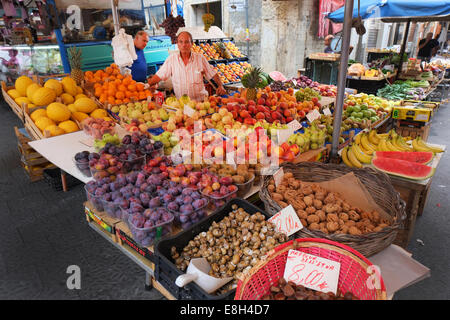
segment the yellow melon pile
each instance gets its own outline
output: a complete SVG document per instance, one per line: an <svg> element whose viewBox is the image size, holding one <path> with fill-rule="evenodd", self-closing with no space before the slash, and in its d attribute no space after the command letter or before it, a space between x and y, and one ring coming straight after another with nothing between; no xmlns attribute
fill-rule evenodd
<svg viewBox="0 0 450 320"><path fill-rule="evenodd" d="M49 79L42 86L34 82L27 76L20 76L15 83L15 88L8 91L8 94L20 105L25 102L31 112L30 117L38 128L43 132L48 131L51 136L55 136L80 130L80 129L75 121L80 122L88 117L101 118L112 122L112 120L104 109L99 108L95 102L84 94L82 88L78 86L74 80L69 77L65 77L60 81L53 79ZM39 108L32 110L38 106Z"/></svg>

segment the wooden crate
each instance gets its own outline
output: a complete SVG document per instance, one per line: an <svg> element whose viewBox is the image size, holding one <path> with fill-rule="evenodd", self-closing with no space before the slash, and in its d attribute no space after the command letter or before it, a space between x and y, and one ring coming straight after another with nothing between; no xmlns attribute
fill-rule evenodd
<svg viewBox="0 0 450 320"><path fill-rule="evenodd" d="M47 80L52 79L60 80L61 79L64 77L70 76L70 74L66 73L62 74L54 74L42 76L37 75L33 76L33 81L43 86Z"/></svg>
<svg viewBox="0 0 450 320"><path fill-rule="evenodd" d="M104 212L97 211L92 204L87 200L84 204L85 213L86 219L89 223L93 223L97 225L103 232L111 238L113 242L117 242L116 229L116 225L122 221L119 219L112 218Z"/></svg>
<svg viewBox="0 0 450 320"><path fill-rule="evenodd" d="M47 107L40 107L34 108L30 110L27 105L25 105L23 115L24 113L24 123L26 131L28 132L33 139L34 140L39 140L41 139L48 138L52 135L47 131L44 133L36 126L34 122L31 118L30 116L31 112L35 110L40 108L44 109Z"/></svg>
<svg viewBox="0 0 450 320"><path fill-rule="evenodd" d="M431 124L429 123L423 126L419 127L406 126L401 124L397 121L396 120L395 128L396 132L400 135L404 137L412 137L413 139L417 137L417 136L421 136L424 141L427 141L429 134Z"/></svg>
<svg viewBox="0 0 450 320"><path fill-rule="evenodd" d="M2 80L1 85L2 92L4 99L11 108L13 112L17 115L22 122L24 122L23 107L16 103L12 97L7 93L8 90L16 88L14 87L15 86L7 87L5 82L3 81Z"/></svg>

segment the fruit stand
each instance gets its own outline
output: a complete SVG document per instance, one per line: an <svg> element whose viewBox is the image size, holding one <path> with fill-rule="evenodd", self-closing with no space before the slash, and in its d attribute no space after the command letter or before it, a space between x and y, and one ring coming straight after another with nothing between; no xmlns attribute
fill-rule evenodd
<svg viewBox="0 0 450 320"><path fill-rule="evenodd" d="M154 287L170 299L232 299L242 285L251 266L258 267L258 256L253 256L248 250L266 252L286 243L288 236L266 220L274 218L285 208L292 208L291 214L299 220L305 230L289 237L305 238L326 238L331 251L338 242L349 252L355 250L365 258L381 254L380 265L393 258L386 256L395 243L406 247L416 219L424 205L432 178L445 147L428 144L418 138L406 139L388 126L396 106L393 101L365 93L346 96L339 148L344 163L339 165L327 163L332 138L334 106L336 87L315 82L305 76L289 79L278 79L279 73L270 73L271 84L262 82L264 75L256 68L251 68L243 74L242 88L225 96L210 96L204 101L193 101L185 95L179 99L154 95L125 76L113 64L106 69L83 73L84 79L79 84L68 75L36 80L22 78L3 92L12 104L19 98L26 98L19 109L31 139L27 143L35 152L65 173L85 183L86 201L83 205L88 225L146 271L146 287ZM187 271L186 253L191 249L193 258L207 241L213 241L225 226L250 219L262 233L251 235L250 246L239 253L229 247L235 240L232 236L226 243L216 242L211 246L225 251L204 253L216 275L234 277L233 281L214 294L207 293L194 282L182 287L175 285L176 278ZM432 170L417 177L399 178L397 172L379 160L394 150L413 155L412 151L437 154L430 165L417 164ZM340 178L364 195L365 201L341 199L332 191L337 185L325 184ZM363 296L381 299L391 298L397 289L386 285L378 296ZM243 222L238 232L248 232L253 228ZM366 197L360 186L367 188L375 200ZM215 164L214 160L226 158L227 164ZM267 166L269 159L276 160L276 167ZM393 198L383 204L386 191ZM199 155L200 163L187 163ZM315 173L314 178L304 176L306 171ZM342 290L356 292L354 288L343 286ZM382 206L365 206L374 201ZM177 131L182 130L187 136L180 136ZM321 184L309 186L306 181ZM63 178L63 190L68 190ZM346 201L356 201L351 206Z"/></svg>

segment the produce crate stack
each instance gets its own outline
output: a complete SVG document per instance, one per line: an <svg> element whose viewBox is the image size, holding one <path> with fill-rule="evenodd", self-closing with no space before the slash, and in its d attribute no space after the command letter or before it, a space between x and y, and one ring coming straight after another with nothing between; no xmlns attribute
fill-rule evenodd
<svg viewBox="0 0 450 320"><path fill-rule="evenodd" d="M47 159L43 157L31 147L27 142L32 141L22 133L21 133L17 127L14 127L15 132L18 142L18 149L21 155L21 164L30 178L31 182L35 182L44 178L43 173L44 169L53 168L57 168L47 160Z"/></svg>

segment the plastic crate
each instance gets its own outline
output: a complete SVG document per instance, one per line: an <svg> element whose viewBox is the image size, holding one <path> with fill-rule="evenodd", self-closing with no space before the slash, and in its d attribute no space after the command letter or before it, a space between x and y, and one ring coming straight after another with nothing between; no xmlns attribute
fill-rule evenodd
<svg viewBox="0 0 450 320"><path fill-rule="evenodd" d="M63 188L61 178L61 171L58 167L53 169L44 169L43 171L43 175L44 179L54 190L59 191L63 190ZM67 188L68 188L81 184L81 181L75 178L69 174L66 174L66 180Z"/></svg>
<svg viewBox="0 0 450 320"><path fill-rule="evenodd" d="M208 230L213 221L218 222L226 216L232 211L231 207L235 204L250 214L259 212L270 218L269 214L245 200L237 198L231 200L222 207L189 229L183 231L173 236L161 240L156 243L154 247L155 271L156 280L164 286L176 299L191 300L233 300L235 293L235 289L229 291L221 295L208 294L194 282L192 282L182 288L177 286L175 283L176 278L184 273L176 267L171 258L171 249L174 245L179 252L197 235Z"/></svg>

